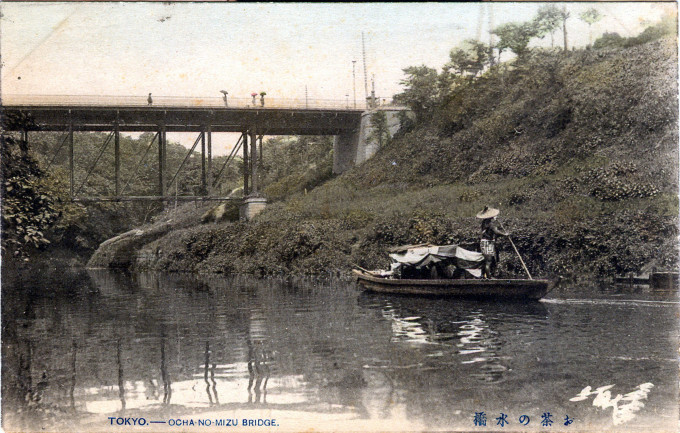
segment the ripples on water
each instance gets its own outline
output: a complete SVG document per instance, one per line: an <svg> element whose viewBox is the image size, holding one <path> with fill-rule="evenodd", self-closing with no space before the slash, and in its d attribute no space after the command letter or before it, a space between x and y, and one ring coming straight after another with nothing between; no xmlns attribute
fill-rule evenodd
<svg viewBox="0 0 680 433"><path fill-rule="evenodd" d="M485 411L491 428L502 411L515 426L519 415L529 415L537 427L544 412L553 412L557 423L567 415L575 420L574 429L614 429L612 414L585 402L569 401L588 385L615 384L622 389L633 389L642 383L654 383L643 407L616 429L654 425L674 432L677 425L677 302L674 298L657 299L638 292L620 300L620 292L594 300L562 293L559 298L531 304L482 302L366 294L346 282L319 280L271 280L144 274L125 275L100 271L29 275L3 284L3 424L8 430L106 430L109 416L142 416L148 419L188 418L278 417L281 430L298 430L306 426L324 430L357 428L390 430L472 429L474 412Z"/></svg>

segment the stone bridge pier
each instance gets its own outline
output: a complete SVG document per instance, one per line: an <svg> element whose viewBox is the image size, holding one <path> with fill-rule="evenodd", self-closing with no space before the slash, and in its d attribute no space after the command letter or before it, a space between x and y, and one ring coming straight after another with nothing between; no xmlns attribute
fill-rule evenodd
<svg viewBox="0 0 680 433"><path fill-rule="evenodd" d="M357 165L361 164L373 156L378 150L380 146L380 141L376 135L376 126L372 120L373 115L377 113L385 113L386 128L391 137L400 129L399 113L405 111L405 108L380 108L362 113L360 122L351 130L343 132L335 136L334 141L334 150L333 173L338 174L342 173Z"/></svg>

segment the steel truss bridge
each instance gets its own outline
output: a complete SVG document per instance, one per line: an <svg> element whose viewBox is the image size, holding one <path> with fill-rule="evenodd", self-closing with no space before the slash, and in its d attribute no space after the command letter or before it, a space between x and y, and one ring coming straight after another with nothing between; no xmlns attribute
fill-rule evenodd
<svg viewBox="0 0 680 433"><path fill-rule="evenodd" d="M68 148L71 198L76 201L189 200L226 200L230 198L214 196L213 191L228 164L241 152L244 163L244 196L259 194L257 168L262 156L262 139L264 135L337 135L358 130L362 115L368 108L350 106L349 101L263 98L258 95L251 98L194 98L154 97L150 102L148 97L90 96L54 96L2 95L2 115L8 119L14 116L27 118L31 122L5 128L21 131L24 140L28 142L30 131L60 131L64 134L51 160L50 166L64 147ZM156 132L134 170L135 176L148 153L154 148L157 159L158 175L155 195L149 196L124 195L132 177L123 183L120 174L121 159L120 150L120 132ZM75 131L110 132L80 186L75 183L74 136ZM114 196L102 197L82 197L80 192L111 142L114 156ZM169 190L184 166L200 143L201 162L201 195L175 197L169 194ZM166 149L168 132L195 132L198 136L174 175L168 172ZM223 165L217 170L213 167L212 138L213 133L240 133L240 137Z"/></svg>

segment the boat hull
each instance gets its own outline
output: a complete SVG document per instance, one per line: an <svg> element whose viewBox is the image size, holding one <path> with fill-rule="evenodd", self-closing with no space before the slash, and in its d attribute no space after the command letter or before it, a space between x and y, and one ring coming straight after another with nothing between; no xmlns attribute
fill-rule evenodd
<svg viewBox="0 0 680 433"><path fill-rule="evenodd" d="M367 290L372 292L410 295L433 296L442 296L474 298L513 299L537 300L543 297L555 286L556 282L552 280L497 279L490 280L480 279L438 279L434 280L420 279L391 279L375 276L365 271L354 269L353 272L357 278L358 283Z"/></svg>

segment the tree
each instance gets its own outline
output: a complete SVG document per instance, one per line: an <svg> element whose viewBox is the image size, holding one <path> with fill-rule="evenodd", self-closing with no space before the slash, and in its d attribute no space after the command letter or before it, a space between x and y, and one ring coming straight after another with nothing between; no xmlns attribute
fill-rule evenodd
<svg viewBox="0 0 680 433"><path fill-rule="evenodd" d="M437 104L440 98L440 91L438 83L438 74L436 70L423 65L407 67L403 70L407 77L399 82L405 87L404 92L397 94L394 98L395 102L407 105L414 112L417 122L424 121Z"/></svg>
<svg viewBox="0 0 680 433"><path fill-rule="evenodd" d="M536 27L537 36L542 38L549 33L551 36L551 48L554 48L554 34L561 24L561 17L562 15L559 9L554 5L544 5L539 8L536 16L533 21Z"/></svg>
<svg viewBox="0 0 680 433"><path fill-rule="evenodd" d="M445 71L453 70L456 73L461 75L471 72L474 77L490 62L489 46L482 42L472 39L468 39L460 46L453 49L449 54L450 60L444 67Z"/></svg>
<svg viewBox="0 0 680 433"><path fill-rule="evenodd" d="M391 138L387 117L385 111L377 111L370 115L370 120L371 130L369 134L368 140L371 142L377 142L380 149L384 145L388 143Z"/></svg>
<svg viewBox="0 0 680 433"><path fill-rule="evenodd" d="M660 21L644 29L644 31L638 35L634 37L627 38L624 46L628 47L631 46L643 44L663 37L667 35L677 35L677 20L675 16L671 15L664 15Z"/></svg>
<svg viewBox="0 0 680 433"><path fill-rule="evenodd" d="M562 26L563 34L564 45L564 49L565 53L568 50L567 35L566 20L570 17L570 13L567 11L566 6L563 6L560 10L559 8L560 13L560 17Z"/></svg>
<svg viewBox="0 0 680 433"><path fill-rule="evenodd" d="M55 210L52 198L46 193L45 186L42 182L44 173L39 167L38 163L29 153L28 144L22 139L17 139L9 133L4 132L0 134L0 142L2 158L1 164L0 191L2 195L2 252L4 257L28 260L29 253L33 250L41 248L50 243L45 236L45 231L58 219L59 215ZM5 129L15 129L11 127Z"/></svg>
<svg viewBox="0 0 680 433"><path fill-rule="evenodd" d="M580 19L588 24L589 28L589 45L592 45L592 25L602 19L603 15L595 8L590 8L579 15Z"/></svg>
<svg viewBox="0 0 680 433"><path fill-rule="evenodd" d="M622 37L616 32L611 33L606 32L593 43L593 48L597 49L613 47L620 47L624 46L626 39Z"/></svg>
<svg viewBox="0 0 680 433"><path fill-rule="evenodd" d="M676 18L671 15L663 17L660 21L646 28L637 36L626 38L622 37L616 33L605 33L594 42L593 48L597 49L613 47L630 47L647 43L654 40L665 37L667 35L677 35L677 27Z"/></svg>
<svg viewBox="0 0 680 433"><path fill-rule="evenodd" d="M516 55L521 57L523 55L528 51L527 47L530 40L537 35L537 29L533 22L528 22L524 23L509 23L498 26L491 32L499 36L499 41L496 46L499 50L499 57L503 50L508 48L513 51Z"/></svg>

